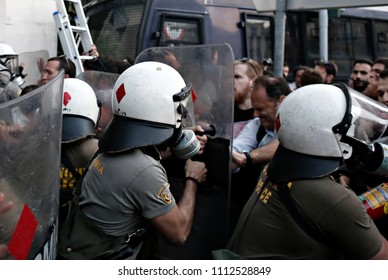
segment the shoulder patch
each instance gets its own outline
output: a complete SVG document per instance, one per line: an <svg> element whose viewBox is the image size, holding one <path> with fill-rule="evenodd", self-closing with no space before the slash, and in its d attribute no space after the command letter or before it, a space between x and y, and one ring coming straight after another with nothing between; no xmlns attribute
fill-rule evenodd
<svg viewBox="0 0 388 280"><path fill-rule="evenodd" d="M172 195L170 191L170 184L166 182L159 190L157 194L157 197L163 200L166 204L170 204L172 201Z"/></svg>

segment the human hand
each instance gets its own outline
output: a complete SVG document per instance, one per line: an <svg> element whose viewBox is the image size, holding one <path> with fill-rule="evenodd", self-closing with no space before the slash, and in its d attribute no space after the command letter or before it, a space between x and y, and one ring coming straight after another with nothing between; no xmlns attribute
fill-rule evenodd
<svg viewBox="0 0 388 280"><path fill-rule="evenodd" d="M5 201L5 197L4 193L0 193L0 214L4 213L10 210L14 205L15 204L11 201ZM0 259L3 259L7 256L8 252L8 248L6 244L0 244Z"/></svg>
<svg viewBox="0 0 388 280"><path fill-rule="evenodd" d="M43 75L43 74L45 70L46 60L42 57L40 57L37 62L37 66L41 75Z"/></svg>
<svg viewBox="0 0 388 280"><path fill-rule="evenodd" d="M205 163L197 161L192 161L191 159L187 159L186 161L185 168L185 173L186 177L191 177L195 179L200 183L203 183L206 179L207 173L207 169L205 165Z"/></svg>
<svg viewBox="0 0 388 280"><path fill-rule="evenodd" d="M0 214L4 213L10 210L14 205L15 204L11 201L5 201L5 197L4 193L1 193L0 191Z"/></svg>
<svg viewBox="0 0 388 280"><path fill-rule="evenodd" d="M197 138L200 144L200 149L197 154L200 155L202 155L204 152L205 147L208 139L206 135L202 133L204 132L203 128L199 125L196 126L192 128L192 129L196 135ZM203 135L200 135L201 134Z"/></svg>
<svg viewBox="0 0 388 280"><path fill-rule="evenodd" d="M97 49L96 44L95 46L94 43L89 51L89 55L94 57L97 58L99 57L99 53Z"/></svg>
<svg viewBox="0 0 388 280"><path fill-rule="evenodd" d="M245 154L244 153L240 153L235 151L232 151L232 159L233 169L236 169L234 168L245 166L247 162L247 158Z"/></svg>
<svg viewBox="0 0 388 280"><path fill-rule="evenodd" d="M0 141L3 141L9 143L17 143L20 141L15 137L24 130L23 129L20 125L7 125L4 121L0 121Z"/></svg>
<svg viewBox="0 0 388 280"><path fill-rule="evenodd" d="M165 51L164 56L164 58L167 64L168 64L174 68L176 69L180 69L181 68L181 64L180 63L177 59L174 53L170 51Z"/></svg>

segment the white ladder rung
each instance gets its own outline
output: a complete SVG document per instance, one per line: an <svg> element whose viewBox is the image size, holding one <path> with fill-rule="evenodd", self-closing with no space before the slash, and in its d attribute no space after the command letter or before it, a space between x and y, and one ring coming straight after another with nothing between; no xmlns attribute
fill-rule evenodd
<svg viewBox="0 0 388 280"><path fill-rule="evenodd" d="M63 0L66 2L71 2L77 4L79 4L79 1L77 0Z"/></svg>
<svg viewBox="0 0 388 280"><path fill-rule="evenodd" d="M79 55L79 45L81 42L83 52L88 52L92 47L93 43L82 6L81 0L56 0L58 11L53 14L57 27L57 31L61 42L62 48L64 52L68 57L72 59L75 64L77 68L77 75L84 71L83 67L82 60L89 59L94 59L94 57L85 55ZM71 25L68 15L65 3L69 2L73 3L76 14L74 17L75 25Z"/></svg>
<svg viewBox="0 0 388 280"><path fill-rule="evenodd" d="M79 58L83 60L92 60L96 58L97 57L92 56L80 55Z"/></svg>
<svg viewBox="0 0 388 280"><path fill-rule="evenodd" d="M87 31L86 28L78 26L73 26L72 24L71 29L75 32L83 32Z"/></svg>

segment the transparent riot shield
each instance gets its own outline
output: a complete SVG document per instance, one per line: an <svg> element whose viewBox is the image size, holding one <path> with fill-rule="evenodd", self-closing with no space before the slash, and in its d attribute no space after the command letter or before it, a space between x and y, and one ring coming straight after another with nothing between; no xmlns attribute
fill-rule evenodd
<svg viewBox="0 0 388 280"><path fill-rule="evenodd" d="M192 229L187 242L183 247L176 247L169 244L159 237L156 248L150 248L149 252L158 252L151 256L147 255L148 252L144 252L143 258L180 259L210 259L212 250L225 247L228 237L230 183L231 173L230 167L231 157L231 146L233 119L233 83L234 75L233 68L234 56L231 48L227 43L217 45L207 45L176 47L151 48L144 51L136 58L136 63L147 61L158 61L171 65L181 74L185 81L192 83L193 95L193 110L190 123L186 123L187 126L200 124L204 129L209 130L207 143L204 154L195 158L205 162L208 170L207 184L199 188L197 193L195 213ZM184 185L183 179L184 175L183 169L184 162L179 162L164 161L163 163L167 171L174 196L178 200Z"/></svg>
<svg viewBox="0 0 388 280"><path fill-rule="evenodd" d="M63 71L61 74L47 84L23 96L7 102L0 105L0 152L2 156L0 163L0 192L4 193L7 201L14 201L14 206L8 211L0 214L0 246L8 246L9 254L2 257L6 259L56 259L57 224L59 197L60 150L62 119Z"/></svg>
<svg viewBox="0 0 388 280"><path fill-rule="evenodd" d="M22 87L25 87L30 85L34 85L38 84L40 80L46 63L49 58L49 54L47 50L43 50L39 51L19 53L19 65L24 68L21 74L25 75L24 80L25 82Z"/></svg>
<svg viewBox="0 0 388 280"><path fill-rule="evenodd" d="M98 132L97 137L100 136L113 117L112 106L112 94L115 82L119 76L119 74L110 73L98 71L90 71L88 70L78 75L77 78L82 80L89 84L93 89L96 95L97 99L101 104L101 115L97 125L102 129Z"/></svg>

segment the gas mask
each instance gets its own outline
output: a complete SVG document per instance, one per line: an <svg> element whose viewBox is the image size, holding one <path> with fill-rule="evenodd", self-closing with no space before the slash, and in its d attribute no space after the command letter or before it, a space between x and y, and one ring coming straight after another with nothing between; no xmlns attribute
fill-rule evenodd
<svg viewBox="0 0 388 280"><path fill-rule="evenodd" d="M20 87L26 82L23 79L24 76L20 73L19 68L20 69L18 62L18 56L16 55L7 55L9 56L4 56L0 58L0 63L2 67L0 68L5 68L9 70L10 74L10 81L14 82L16 84Z"/></svg>
<svg viewBox="0 0 388 280"><path fill-rule="evenodd" d="M195 134L192 130L188 129L179 129L178 136L176 139L175 143L171 146L171 149L174 155L178 158L182 159L186 159L191 157L197 154L200 148L200 144Z"/></svg>
<svg viewBox="0 0 388 280"><path fill-rule="evenodd" d="M21 90L18 84L17 84L10 79L12 79L12 75L11 71L4 67L5 66L0 65L0 103L3 103L8 101L14 99L20 95Z"/></svg>

